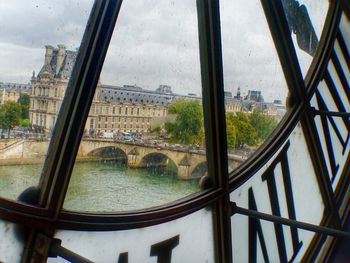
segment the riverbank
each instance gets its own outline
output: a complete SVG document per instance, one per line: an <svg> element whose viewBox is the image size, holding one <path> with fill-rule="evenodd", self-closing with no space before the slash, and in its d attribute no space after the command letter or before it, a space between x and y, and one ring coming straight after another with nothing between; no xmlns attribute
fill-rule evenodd
<svg viewBox="0 0 350 263"><path fill-rule="evenodd" d="M16 158L0 159L0 166L21 165L28 165L39 164L43 164L45 160L45 157L40 157L36 158ZM91 162L108 161L112 161L116 159L112 158L106 158L86 157L80 157L78 156L76 160L76 162Z"/></svg>

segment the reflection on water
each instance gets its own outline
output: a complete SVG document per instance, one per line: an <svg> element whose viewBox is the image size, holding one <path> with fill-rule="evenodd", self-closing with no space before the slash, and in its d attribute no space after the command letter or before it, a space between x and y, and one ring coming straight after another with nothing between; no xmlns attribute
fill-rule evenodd
<svg viewBox="0 0 350 263"><path fill-rule="evenodd" d="M68 210L93 211L117 211L147 208L167 203L186 196L199 190L197 181L181 181L177 179L175 175L170 172L161 169L153 170L130 169L117 163L105 162L86 162L75 164L71 181L64 204L64 208ZM21 166L0 166L0 196L12 199L16 199L21 192L30 186L37 185L39 181L41 165L23 165Z"/></svg>

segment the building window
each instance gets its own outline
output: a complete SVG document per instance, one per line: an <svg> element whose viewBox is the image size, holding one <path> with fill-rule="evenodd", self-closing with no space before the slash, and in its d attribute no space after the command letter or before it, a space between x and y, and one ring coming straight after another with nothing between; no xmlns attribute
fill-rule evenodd
<svg viewBox="0 0 350 263"><path fill-rule="evenodd" d="M93 130L94 128L94 119L90 119L90 130Z"/></svg>
<svg viewBox="0 0 350 263"><path fill-rule="evenodd" d="M53 101L53 111L56 112L56 108L57 104L56 106L56 101Z"/></svg>

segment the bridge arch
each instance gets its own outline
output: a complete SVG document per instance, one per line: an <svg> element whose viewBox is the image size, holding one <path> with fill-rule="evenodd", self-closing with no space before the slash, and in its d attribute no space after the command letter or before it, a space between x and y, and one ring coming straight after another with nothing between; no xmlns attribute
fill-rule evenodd
<svg viewBox="0 0 350 263"><path fill-rule="evenodd" d="M200 178L206 174L208 170L207 167L207 162L206 161L198 163L192 171L191 174L191 178Z"/></svg>
<svg viewBox="0 0 350 263"><path fill-rule="evenodd" d="M117 147L113 146L106 146L104 147L100 147L95 149L91 151L87 154L88 157L104 159L113 160L117 160L115 161L121 162L126 164L127 162L127 154L121 149Z"/></svg>
<svg viewBox="0 0 350 263"><path fill-rule="evenodd" d="M145 168L158 167L167 167L177 172L178 170L178 166L176 162L168 156L166 154L159 152L150 152L152 153L147 153L147 154L143 156L140 162L139 167Z"/></svg>

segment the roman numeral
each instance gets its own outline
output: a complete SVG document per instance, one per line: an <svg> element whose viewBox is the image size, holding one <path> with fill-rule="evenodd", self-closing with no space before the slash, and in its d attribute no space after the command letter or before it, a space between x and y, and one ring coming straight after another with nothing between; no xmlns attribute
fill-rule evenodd
<svg viewBox="0 0 350 263"><path fill-rule="evenodd" d="M157 263L171 263L172 254L172 250L179 244L179 235L177 235L171 238L152 245L151 248L150 252L150 256L153 257L153 256L157 257ZM119 254L118 263L128 263L128 252L124 252Z"/></svg>
<svg viewBox="0 0 350 263"><path fill-rule="evenodd" d="M274 161L262 176L262 181L266 181L268 188L270 202L272 214L276 216L281 216L280 203L278 199L278 192L282 191L285 193L289 219L296 220L296 216L293 195L288 159L287 152L290 145L289 140ZM259 219L249 218L249 262L257 262L257 236L258 236L265 262L270 262L262 229L261 224ZM288 260L285 238L282 225L275 223L274 226L279 258L280 262L288 262L293 260L299 251L303 243L299 241L298 231L295 227L290 227L291 236L293 248L293 254ZM283 188L278 190L275 177L275 169L278 164L281 164L283 183ZM249 209L257 211L256 201L254 195L253 189L250 187L248 195Z"/></svg>
<svg viewBox="0 0 350 263"><path fill-rule="evenodd" d="M324 115L320 116L322 125L322 129L324 134L327 152L330 165L331 173L331 178L333 182L339 169L339 165L336 159L333 145L332 140L337 139L342 147L342 154L344 154L349 142L350 134L350 123L349 118L343 117L342 122L346 128L347 135L344 139L340 131L341 131L334 119L337 117L332 117ZM325 80L331 94L333 100L337 108L341 112L345 112L346 110L340 97L329 74L330 73L326 73ZM320 92L317 89L316 94L316 98L318 105L319 110L324 111L329 111L329 108L326 103ZM331 139L331 129L333 130L336 136Z"/></svg>
<svg viewBox="0 0 350 263"><path fill-rule="evenodd" d="M179 243L179 235L178 235L171 238L153 245L152 244L151 249L150 256L157 256L157 263L171 263L172 251Z"/></svg>

